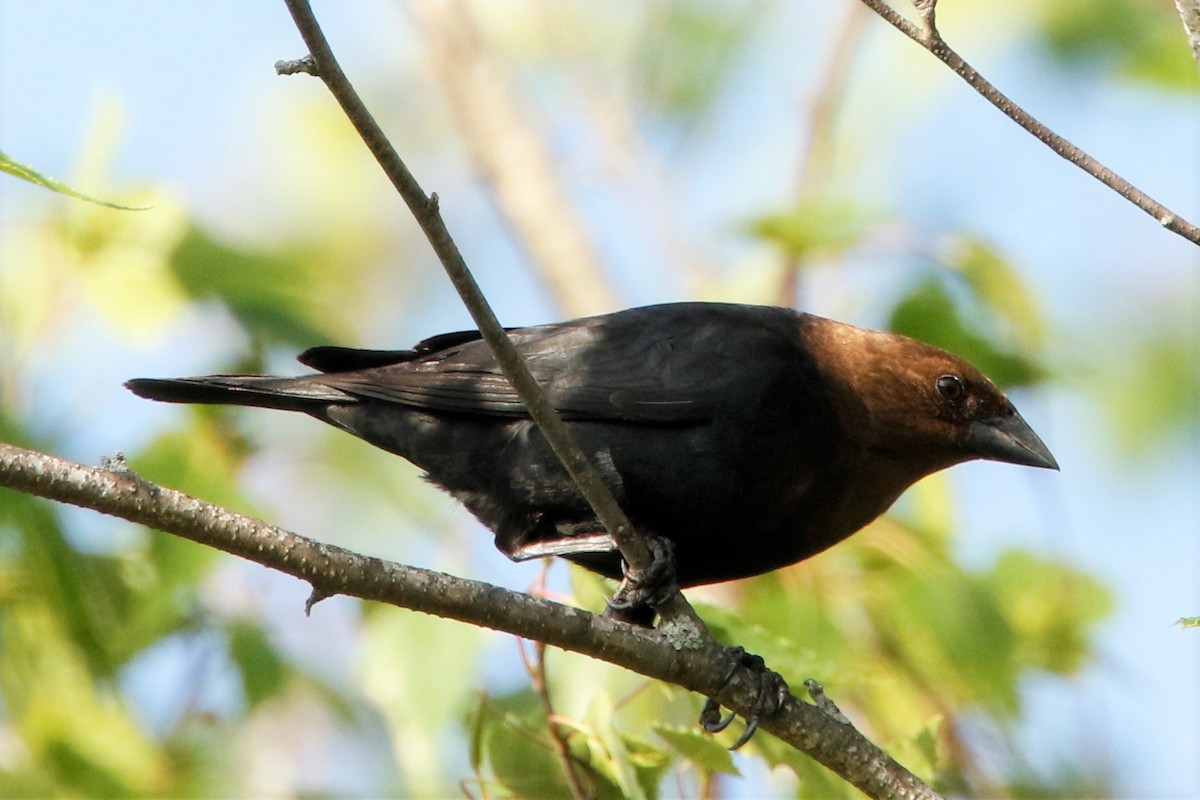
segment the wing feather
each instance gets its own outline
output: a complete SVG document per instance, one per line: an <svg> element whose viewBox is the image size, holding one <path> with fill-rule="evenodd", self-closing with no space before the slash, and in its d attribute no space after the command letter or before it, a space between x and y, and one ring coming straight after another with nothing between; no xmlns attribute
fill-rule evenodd
<svg viewBox="0 0 1200 800"><path fill-rule="evenodd" d="M681 303L665 312L639 309L608 316L511 330L509 335L555 409L567 419L622 421L667 424L693 424L711 419L718 406L740 390L727 377L733 370L722 369L765 343L761 316L787 314L778 327L795 330L795 315L789 310ZM372 354L360 360L342 351L318 351L317 367L331 370L320 382L352 395L430 410L502 417L528 417L514 389L501 373L487 345L469 331L427 339L412 350ZM374 360L379 366L341 371L336 368Z"/></svg>

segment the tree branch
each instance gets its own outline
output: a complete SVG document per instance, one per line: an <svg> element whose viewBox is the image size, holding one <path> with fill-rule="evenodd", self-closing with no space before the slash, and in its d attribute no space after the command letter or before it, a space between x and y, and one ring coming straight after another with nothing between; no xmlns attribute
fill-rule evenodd
<svg viewBox="0 0 1200 800"><path fill-rule="evenodd" d="M720 684L730 665L730 652L709 638L699 643L674 641L669 632L633 626L554 602L475 581L374 558L315 541L146 481L119 463L115 468L90 467L0 442L0 486L98 511L161 530L238 556L311 583L315 598L342 594L454 619L572 650L708 696L719 693L721 703L743 715L754 712L759 684L751 670L738 669L725 687ZM790 695L779 712L761 720L760 726L802 751L874 798L934 798L938 795L853 728L829 714Z"/></svg>
<svg viewBox="0 0 1200 800"><path fill-rule="evenodd" d="M436 195L427 196L380 128L345 75L324 36L307 0L284 0L309 51L319 77L324 82L413 214L501 367L540 430L619 549L633 576L642 575L653 562L651 551L639 532L635 530L591 463L549 403L502 328L441 218ZM658 609L666 618L688 618L700 624L678 591L672 600Z"/></svg>
<svg viewBox="0 0 1200 800"><path fill-rule="evenodd" d="M1200 0L1174 0L1195 60L1200 67Z"/></svg>
<svg viewBox="0 0 1200 800"><path fill-rule="evenodd" d="M1164 227L1200 246L1200 228L1179 216L1032 116L986 80L942 39L935 24L935 0L913 0L921 19L921 25L914 24L883 0L861 0L894 27L919 44L948 66L987 100L1058 154L1083 170L1156 219Z"/></svg>

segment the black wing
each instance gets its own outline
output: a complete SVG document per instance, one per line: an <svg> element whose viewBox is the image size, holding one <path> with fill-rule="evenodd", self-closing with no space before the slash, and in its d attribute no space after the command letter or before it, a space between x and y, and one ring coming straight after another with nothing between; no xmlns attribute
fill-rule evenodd
<svg viewBox="0 0 1200 800"><path fill-rule="evenodd" d="M737 388L729 382L747 356L769 350L795 328L796 314L779 308L690 303L655 306L561 323L510 330L510 336L553 406L566 418L683 424L710 420L717 406ZM476 331L436 336L407 351L356 351L339 348L315 348L301 357L307 364L327 372L320 382L349 394L433 410L521 418L527 412Z"/></svg>

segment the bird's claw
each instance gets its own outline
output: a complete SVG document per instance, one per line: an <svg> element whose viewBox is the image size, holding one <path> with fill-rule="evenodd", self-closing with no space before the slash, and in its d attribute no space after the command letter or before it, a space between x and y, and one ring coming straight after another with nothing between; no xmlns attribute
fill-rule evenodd
<svg viewBox="0 0 1200 800"><path fill-rule="evenodd" d="M653 557L650 565L639 573L633 573L622 560L623 579L614 594L607 602L609 609L619 612L646 607L655 608L666 603L679 589L675 573L674 544L669 540L651 534L643 533L643 537L651 551Z"/></svg>
<svg viewBox="0 0 1200 800"><path fill-rule="evenodd" d="M754 704L754 711L747 718L747 727L729 749L734 752L750 741L758 728L760 720L777 712L789 694L788 685L779 674L767 668L761 657L747 652L741 647L733 647L728 650L733 662L721 682L722 689L730 682L738 669L744 667L753 671L758 682L758 690ZM700 724L708 733L717 733L726 729L736 716L736 712L731 712L727 717L721 718L719 702L713 697L708 697L700 715Z"/></svg>
<svg viewBox="0 0 1200 800"><path fill-rule="evenodd" d="M700 724L707 733L714 734L723 731L736 717L736 712L731 712L722 719L720 705L713 697L707 697L700 714Z"/></svg>

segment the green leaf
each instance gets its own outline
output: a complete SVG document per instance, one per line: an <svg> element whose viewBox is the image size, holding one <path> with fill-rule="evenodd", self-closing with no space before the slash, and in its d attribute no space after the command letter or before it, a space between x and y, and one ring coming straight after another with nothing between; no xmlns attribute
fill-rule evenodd
<svg viewBox="0 0 1200 800"><path fill-rule="evenodd" d="M652 800L656 795L655 786L652 782L649 792L640 778L629 747L633 742L616 731L613 718L614 710L612 700L606 692L597 692L589 706L587 720L592 735L586 737L590 759L589 763L592 768L619 789L619 796L631 800Z"/></svg>
<svg viewBox="0 0 1200 800"><path fill-rule="evenodd" d="M1112 612L1113 606L1112 596L1098 581L1068 566L1043 559L1027 551L1009 550L1000 555L994 566L984 577L1000 602L1003 613L1017 635L1017 656L1023 666L1071 675L1085 664L1091 652L1091 637L1097 624Z"/></svg>
<svg viewBox="0 0 1200 800"><path fill-rule="evenodd" d="M945 247L944 261L964 279L975 301L988 312L996 324L998 334L1011 340L1025 351L1035 351L1042 346L1045 327L1033 295L1025 285L1015 267L990 244L976 237L968 236L957 236L949 238Z"/></svg>
<svg viewBox="0 0 1200 800"><path fill-rule="evenodd" d="M253 337L263 342L305 346L320 342L337 341L344 337L345 311L337 307L337 285L346 279L337 266L323 265L295 254L285 254L237 248L219 241L193 225L170 258L174 273L190 295L197 300L217 300L224 304Z"/></svg>
<svg viewBox="0 0 1200 800"><path fill-rule="evenodd" d="M11 540L4 549L18 553L11 566L20 597L52 611L65 636L85 659L89 670L98 676L111 677L120 665L120 659L113 652L113 634L124 618L128 595L117 561L110 557L81 554L71 546L52 505L31 496L4 489L0 491L0 537Z"/></svg>
<svg viewBox="0 0 1200 800"><path fill-rule="evenodd" d="M141 452L129 457L130 468L150 479L216 504L240 509L246 513L257 513L237 484L237 474L242 462L249 454L249 445L228 425L227 412L213 408L199 407L186 417L186 427L159 435Z"/></svg>
<svg viewBox="0 0 1200 800"><path fill-rule="evenodd" d="M110 681L96 678L85 656L54 607L33 596L20 603L0 608L0 688L4 697L5 727L21 739L22 762L31 763L58 787L53 794L65 796L96 796L161 795L170 775L160 749L145 736L129 708L114 695Z"/></svg>
<svg viewBox="0 0 1200 800"><path fill-rule="evenodd" d="M899 741L888 743L884 748L886 752L909 770L928 782L935 780L942 766L944 758L940 751L941 729L944 718L940 715L936 715L912 735Z"/></svg>
<svg viewBox="0 0 1200 800"><path fill-rule="evenodd" d="M881 597L876 610L880 615L879 629L892 632L894 644L914 669L928 682L945 681L941 691L962 702L978 701L995 713L1011 714L1017 711L1015 651L1018 645L1017 636L988 587L952 567L925 564L918 570L904 570L896 575L894 588Z"/></svg>
<svg viewBox="0 0 1200 800"><path fill-rule="evenodd" d="M790 260L800 260L814 256L841 252L857 244L865 233L871 220L860 208L852 204L835 202L827 199L817 199L802 202L787 212L765 215L751 222L748 229L755 235L778 245Z"/></svg>
<svg viewBox="0 0 1200 800"><path fill-rule="evenodd" d="M479 749L484 753L491 776L480 775L485 784L496 782L515 797L564 797L570 795L559 763L550 744L540 703L532 691L524 690L501 698L483 698L477 728L480 740Z"/></svg>
<svg viewBox="0 0 1200 800"><path fill-rule="evenodd" d="M863 796L855 787L808 756L773 736L765 736L761 730L749 744L772 767L785 766L794 772L800 784L796 796L801 800L860 800Z"/></svg>
<svg viewBox="0 0 1200 800"><path fill-rule="evenodd" d="M248 706L252 709L279 692L284 687L287 670L283 659L274 646L270 644L263 629L259 626L245 621L237 621L226 625L230 654L240 673Z"/></svg>
<svg viewBox="0 0 1200 800"><path fill-rule="evenodd" d="M440 745L446 731L457 727L475 695L483 632L474 627L415 612L386 607L366 607L359 639L359 666L362 689L382 718L391 736L392 746L410 795L433 796L449 793L454 785L446 772Z"/></svg>
<svg viewBox="0 0 1200 800"><path fill-rule="evenodd" d="M0 151L0 172L6 173L39 186L70 197L114 209L130 211L147 211L150 207L134 207L103 200L83 193L59 181L44 175L27 165L17 162L4 153Z"/></svg>
<svg viewBox="0 0 1200 800"><path fill-rule="evenodd" d="M722 83L728 63L751 30L755 18L747 9L732 5L685 3L674 2L664 5L663 12L652 15L653 26L646 35L654 40L654 47L639 48L637 85L661 110L678 117L693 118L709 105Z"/></svg>
<svg viewBox="0 0 1200 800"><path fill-rule="evenodd" d="M1139 0L1074 0L1066 2L1036 4L1044 19L1043 35L1050 52L1064 63L1094 73L1099 71L1177 91L1195 91L1200 84L1195 62L1191 57L1179 16L1172 3Z"/></svg>
<svg viewBox="0 0 1200 800"><path fill-rule="evenodd" d="M1032 293L1025 286L1017 269L986 241L970 235L950 236L940 245L937 263L944 268L921 275L910 290L893 308L890 323L892 330L935 345L965 358L1001 386L1027 385L1042 379L1046 374L1036 359L1045 338L1044 324Z"/></svg>
<svg viewBox="0 0 1200 800"><path fill-rule="evenodd" d="M1113 344L1120 350L1107 353L1104 360L1105 371L1100 375L1103 408L1110 412L1112 424L1105 426L1126 453L1144 457L1154 454L1159 446L1187 446L1189 434L1200 421L1200 404L1195 401L1200 395L1200 341L1193 332L1194 309L1183 307L1151 310L1156 322L1153 332L1140 335L1135 331Z"/></svg>
<svg viewBox="0 0 1200 800"><path fill-rule="evenodd" d="M608 597L613 593L615 585L595 573L571 563L568 568L571 590L575 604L582 608L589 609L604 609Z"/></svg>
<svg viewBox="0 0 1200 800"><path fill-rule="evenodd" d="M669 743L672 749L704 772L737 775L741 774L734 764L731 752L712 735L700 731L694 727L671 727L660 725L654 727L655 732Z"/></svg>
<svg viewBox="0 0 1200 800"><path fill-rule="evenodd" d="M758 610L771 611L787 615L790 610L786 605L772 609L762 601L763 595L757 593L754 602L745 602L745 607L755 610L744 613L725 607L698 602L694 604L698 612L717 640L730 645L736 644L763 658L768 667L778 670L785 669L790 675L805 676L822 671L820 665L824 660L818 657L811 647L783 633L770 629L759 623Z"/></svg>

